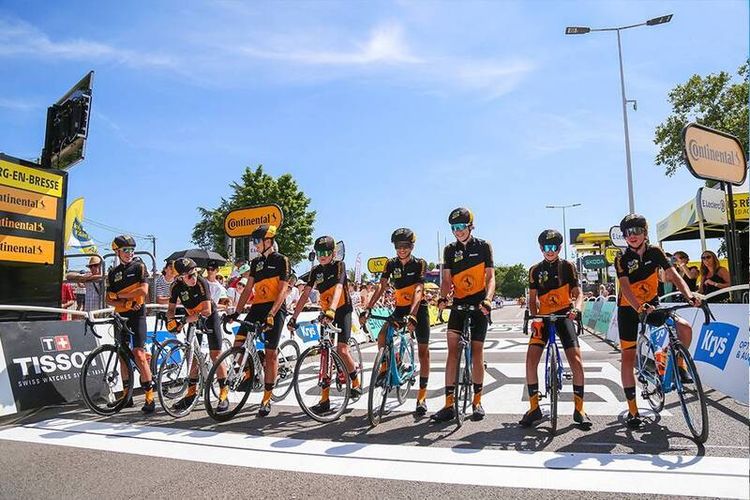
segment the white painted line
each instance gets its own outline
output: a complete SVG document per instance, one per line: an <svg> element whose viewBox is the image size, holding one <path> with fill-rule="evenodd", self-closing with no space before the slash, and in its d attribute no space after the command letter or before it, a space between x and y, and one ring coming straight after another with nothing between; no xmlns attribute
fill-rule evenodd
<svg viewBox="0 0 750 500"><path fill-rule="evenodd" d="M0 439L31 443L54 445L219 464L322 474L346 470L350 476L413 481L416 477L428 482L521 488L706 496L715 497L747 498L750 493L748 479L748 459L665 455L528 452L501 450L384 445L264 437L228 432L213 432L62 419L53 419L24 426L0 430Z"/></svg>

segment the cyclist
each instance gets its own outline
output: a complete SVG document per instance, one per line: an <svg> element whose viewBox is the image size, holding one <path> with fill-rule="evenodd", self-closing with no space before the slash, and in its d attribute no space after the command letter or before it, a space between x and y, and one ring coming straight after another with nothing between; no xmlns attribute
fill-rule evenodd
<svg viewBox="0 0 750 500"><path fill-rule="evenodd" d="M294 331L296 327L296 320L314 287L320 294L319 300L321 308L324 312L322 322L332 322L340 331L337 336L337 342L336 349L345 364L351 380L351 396L355 400L361 396L361 386L356 365L350 353L348 343L351 333L353 307L347 284L347 277L344 263L340 261L334 261L335 241L331 236L321 236L314 242L314 250L320 263L310 271L308 281L287 324L289 330ZM318 404L314 405L311 410L319 415L330 410L329 388L325 387L321 392L321 398Z"/></svg>
<svg viewBox="0 0 750 500"><path fill-rule="evenodd" d="M127 327L133 332L132 342L134 358L140 374L140 383L145 395L145 402L142 408L143 413L154 413L155 407L152 376L144 347L147 333L145 301L148 294L148 273L144 264L140 259L134 259L136 243L133 237L128 235L119 235L114 238L111 246L120 263L109 271L107 275L107 290L106 299L108 304L114 307L116 312L125 318ZM121 343L130 344L131 340L127 333L121 333ZM127 394L129 385L131 381L123 379L123 397ZM129 361L121 358L119 362L123 365ZM127 403L128 407L132 406L132 400ZM121 371L126 374L126 369Z"/></svg>
<svg viewBox="0 0 750 500"><path fill-rule="evenodd" d="M395 308L392 315L393 319L400 322L405 321L409 331L416 334L420 367L419 388L415 413L420 417L427 413L426 397L430 367L429 344L430 328L428 307L424 295L424 286L426 267L425 260L413 256L412 252L416 239L414 232L407 228L399 228L392 233L391 240L395 248L397 257L388 260L378 287L368 302L361 318L364 322L382 294L389 286L391 279L395 290ZM378 349L385 345L385 332L389 325L385 324L378 335ZM381 375L385 374L385 365L383 365Z"/></svg>
<svg viewBox="0 0 750 500"><path fill-rule="evenodd" d="M259 418L267 416L271 410L271 397L278 370L277 349L286 315L285 299L288 290L287 283L290 273L290 266L288 258L275 250L275 242L277 227L273 225L261 225L251 233L251 241L260 255L252 260L248 272L248 282L239 299L234 313L226 316L229 320L236 319L244 308L252 292L251 307L244 320L248 322L263 322L265 326L264 373L264 393L258 413ZM237 332L234 345L241 346L245 341L248 331L244 324ZM226 399L227 390L220 392L219 403ZM252 374L246 373L246 383L252 383Z"/></svg>
<svg viewBox="0 0 750 500"><path fill-rule="evenodd" d="M529 298L528 307L531 314L552 314L565 316L555 322L556 329L572 372L575 409L573 415L573 421L585 428L591 427L591 421L583 410L584 394L584 375L580 348L578 343L575 324L583 303L583 299L575 267L572 263L560 259L559 255L563 242L563 236L557 230L549 229L539 234L538 241L543 257L542 261L531 267L529 274ZM519 423L526 428L543 417L539 405L539 396L537 369L549 335L546 323L534 323L535 328L530 338L526 358L526 377L530 408Z"/></svg>
<svg viewBox="0 0 750 500"><path fill-rule="evenodd" d="M189 258L179 258L173 262L173 268L177 276L171 288L167 314L168 319L167 330L173 333L181 331L183 325L198 321L200 317L206 318L205 322L211 359L215 361L221 353L222 339L219 314L216 305L212 300L210 287L206 279L198 275L195 262ZM198 372L199 366L193 362L189 376L188 389L185 397L174 404L175 410L181 411L191 406L197 396ZM226 367L222 365L217 368L217 379L221 391L226 386ZM188 314L181 321L175 320L175 310L178 299ZM228 411L228 399L219 400L217 412ZM202 344L202 333L198 335L198 344Z"/></svg>
<svg viewBox="0 0 750 500"><path fill-rule="evenodd" d="M488 242L475 237L471 234L474 227L474 217L469 209L461 207L453 210L447 218L456 240L444 248L442 284L438 305L441 310L447 302L447 297L453 288L453 305L478 305L479 311L460 311L452 309L449 317L447 329L448 353L445 376L445 406L430 417L436 421L448 421L455 417L453 408L457 359L457 350L465 316L471 314L472 323L471 338L472 372L474 395L472 403L473 419L480 420L486 416L481 404L484 370L483 348L488 324L488 316L491 312L491 303L495 290L495 279L492 248Z"/></svg>
<svg viewBox="0 0 750 500"><path fill-rule="evenodd" d="M639 313L648 311L658 305L658 268L663 269L668 279L675 285L691 305L696 306L700 305L700 301L689 289L683 278L678 274L672 264L667 258L661 248L651 245L648 239L648 225L645 218L638 214L629 214L620 221L620 228L626 240L628 247L614 262L620 287L620 295L618 301L617 316L621 353L621 379L628 406L627 425L634 428L640 426L641 420L637 409L634 368L639 320ZM680 340L687 348L691 344L692 332L690 324L680 317L676 317L677 334ZM693 382L686 369L684 359L679 359L678 363L681 380L685 383ZM664 318L651 318L649 322L656 326L663 324Z"/></svg>

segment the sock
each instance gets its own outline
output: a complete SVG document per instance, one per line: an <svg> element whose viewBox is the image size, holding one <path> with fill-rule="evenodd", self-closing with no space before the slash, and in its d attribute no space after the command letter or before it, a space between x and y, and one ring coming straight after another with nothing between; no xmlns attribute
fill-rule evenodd
<svg viewBox="0 0 750 500"><path fill-rule="evenodd" d="M575 411L579 412L579 413L583 414L584 389L584 385L573 385L574 398L575 406Z"/></svg>
<svg viewBox="0 0 750 500"><path fill-rule="evenodd" d="M427 400L426 399L427 387L428 381L428 377L421 377L420 375L419 383L419 387L417 399L418 402Z"/></svg>
<svg viewBox="0 0 750 500"><path fill-rule="evenodd" d="M452 407L454 403L454 393L455 387L453 386L446 386L445 389L445 407Z"/></svg>
<svg viewBox="0 0 750 500"><path fill-rule="evenodd" d="M153 385L151 380L147 380L149 381L142 382L141 385L144 391L146 404L150 404L154 402Z"/></svg>
<svg viewBox="0 0 750 500"><path fill-rule="evenodd" d="M330 387L324 387L321 392L321 395L320 402L329 401Z"/></svg>
<svg viewBox="0 0 750 500"><path fill-rule="evenodd" d="M199 381L200 380L196 379L190 378L189 381L188 389L187 390L186 397L194 397L197 393L197 385Z"/></svg>
<svg viewBox="0 0 750 500"><path fill-rule="evenodd" d="M261 404L264 405L270 402L274 385L273 383L266 383L264 392Z"/></svg>
<svg viewBox="0 0 750 500"><path fill-rule="evenodd" d="M475 406L481 404L481 400L482 394L483 384L479 384L475 383L473 385L474 394L472 402L472 405Z"/></svg>
<svg viewBox="0 0 750 500"><path fill-rule="evenodd" d="M539 398L538 383L536 384L528 384L527 389L529 397L530 405L530 412L536 411L539 407Z"/></svg>
<svg viewBox="0 0 750 500"><path fill-rule="evenodd" d="M638 415L638 410L636 402L636 393L635 387L627 387L623 389L627 400L629 412L632 415Z"/></svg>

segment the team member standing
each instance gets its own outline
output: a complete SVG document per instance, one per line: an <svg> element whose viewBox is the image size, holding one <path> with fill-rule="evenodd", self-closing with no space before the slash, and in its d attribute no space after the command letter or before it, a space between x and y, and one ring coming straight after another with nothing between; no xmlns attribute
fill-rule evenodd
<svg viewBox="0 0 750 500"><path fill-rule="evenodd" d="M484 370L483 348L488 324L488 316L491 312L491 303L495 290L495 279L492 248L488 242L472 236L474 225L473 214L468 208L455 208L450 214L448 220L456 241L448 245L444 251L441 293L438 303L440 308L444 307L452 286L453 290L453 305L472 305L480 308L475 311L459 311L453 308L450 314L447 327L448 355L446 362L445 406L430 418L436 421L448 421L455 417L453 407L457 359L457 350L465 315L472 314L471 349L474 397L472 403L474 420L484 419L485 412L481 404Z"/></svg>
<svg viewBox="0 0 750 500"><path fill-rule="evenodd" d="M251 307L244 320L248 322L264 322L266 329L265 335L264 364L265 388L258 416L266 417L271 412L271 397L278 370L277 350L286 314L285 300L288 289L287 284L290 272L290 265L287 257L274 250L274 242L277 230L275 225L261 225L250 235L255 248L260 255L252 260L248 273L248 282L238 301L235 314L228 315L229 319L236 318L243 309L252 292ZM238 330L235 340L235 346L242 346L248 332L244 325ZM220 404L224 400L220 397Z"/></svg>
<svg viewBox="0 0 750 500"><path fill-rule="evenodd" d="M582 427L589 428L592 424L583 409L584 393L584 375L581 355L574 323L577 319L583 303L583 299L574 264L558 258L564 238L558 231L549 229L542 232L537 239L543 255L543 260L530 268L529 276L529 310L532 315L544 315L551 314L563 316L554 323L572 371L575 409L573 415L573 420ZM534 328L529 343L526 358L526 377L530 408L520 421L521 426L527 427L543 417L539 405L539 397L537 368L549 336L547 321L535 323L539 328Z"/></svg>
<svg viewBox="0 0 750 500"><path fill-rule="evenodd" d="M634 371L637 335L639 324L639 313L648 311L658 305L658 268L663 269L667 278L675 285L691 305L696 306L700 304L700 300L696 298L659 247L650 245L648 238L648 223L642 215L630 214L621 219L620 228L629 247L616 259L615 266L620 286L620 295L618 301L617 315L621 352L621 379L628 406L626 422L629 427L639 427L641 422L637 407ZM685 347L690 346L692 334L691 325L677 315L676 322L678 337ZM685 368L685 361L681 357L678 361L680 376L684 384L693 382Z"/></svg>
<svg viewBox="0 0 750 500"><path fill-rule="evenodd" d="M155 408L152 376L144 347L147 333L145 302L149 288L147 281L148 273L144 264L140 259L134 259L134 255L136 244L134 239L128 235L119 235L112 241L112 247L120 263L109 271L107 277L107 303L115 308L116 312L125 318L127 327L133 332L132 343L134 358L140 374L140 383L145 395L145 402L142 408L143 413L153 413ZM130 335L126 333L121 333L121 342L128 345L131 340ZM128 388L131 381L123 379L123 388ZM119 363L123 364L129 361L121 359ZM125 389L122 394L128 393Z"/></svg>
<svg viewBox="0 0 750 500"><path fill-rule="evenodd" d="M354 401L362 395L361 386L356 365L350 353L348 343L351 333L353 308L347 285L347 279L345 265L340 261L334 261L335 241L331 236L321 236L314 242L314 249L320 263L310 271L308 282L304 289L287 326L293 332L296 328L296 320L314 287L320 292L319 302L324 313L323 321L332 322L340 331L337 336L336 350L345 364L351 380L351 394ZM330 407L329 392L328 388L324 388L319 403L310 409L319 414L329 411Z"/></svg>
<svg viewBox="0 0 750 500"><path fill-rule="evenodd" d="M410 332L416 333L420 368L420 377L416 408L416 415L421 416L427 412L426 397L430 367L429 344L430 327L428 307L424 295L424 279L427 266L425 260L412 256L416 237L412 230L405 228L399 228L392 233L391 240L395 247L397 257L388 260L378 287L366 305L365 319L377 301L392 281L395 292L395 308L392 316L398 321L405 321ZM378 335L378 348L382 348L385 342L386 323Z"/></svg>

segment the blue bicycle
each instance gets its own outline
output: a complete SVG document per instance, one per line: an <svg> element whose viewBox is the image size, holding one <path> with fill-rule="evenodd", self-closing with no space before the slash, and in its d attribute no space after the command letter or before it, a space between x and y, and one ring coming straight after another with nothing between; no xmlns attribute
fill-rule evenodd
<svg viewBox="0 0 750 500"><path fill-rule="evenodd" d="M368 417L372 426L378 425L384 415L388 395L391 389L395 388L399 405L403 404L409 392L415 381L415 373L414 342L404 323L389 317L371 316L372 319L385 321L387 325L384 347L380 348L376 357L372 372L368 398Z"/></svg>

